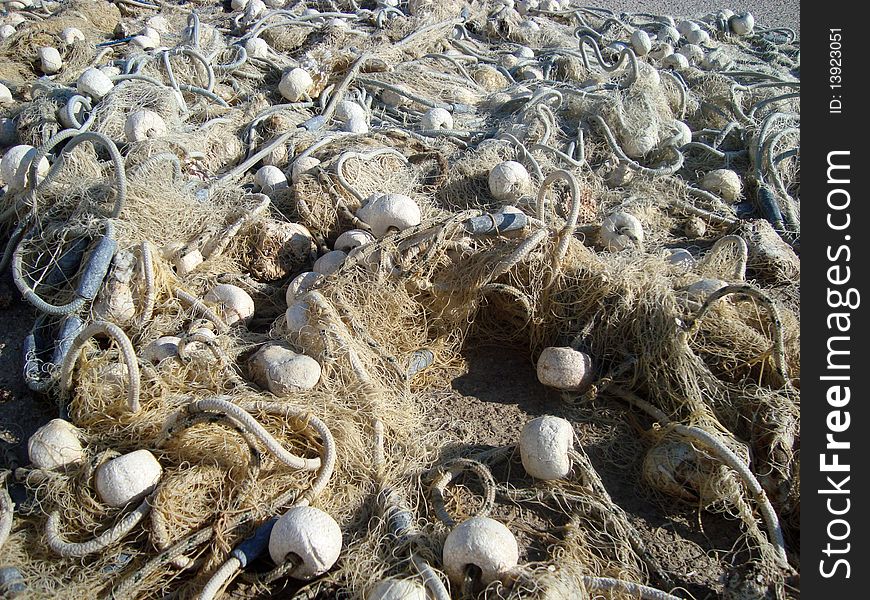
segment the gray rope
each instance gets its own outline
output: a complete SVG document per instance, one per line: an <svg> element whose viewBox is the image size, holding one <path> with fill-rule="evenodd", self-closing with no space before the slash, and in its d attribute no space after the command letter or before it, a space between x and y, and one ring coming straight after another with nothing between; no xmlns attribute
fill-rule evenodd
<svg viewBox="0 0 870 600"><path fill-rule="evenodd" d="M129 410L134 413L139 411L140 375L135 351L130 340L121 328L112 323L104 321L96 321L83 329L74 339L66 356L61 366L60 377L61 389L66 392L72 387L73 370L83 349L86 342L93 337L100 334L108 335L117 343L126 364L129 379L128 384L127 402Z"/></svg>
<svg viewBox="0 0 870 600"><path fill-rule="evenodd" d="M52 551L65 558L86 556L104 550L128 534L147 514L151 508L150 504L151 496L143 501L136 509L127 514L112 527L88 542L68 542L60 532L60 514L57 510L50 514L46 524L46 534L47 542Z"/></svg>
<svg viewBox="0 0 870 600"><path fill-rule="evenodd" d="M592 115L591 119L601 128L611 149L617 156L621 160L634 169L644 174L654 176L673 175L682 168L684 161L684 156L680 151L672 147L669 147L671 151L675 153L677 158L672 164L656 168L645 167L627 156L617 142L612 133L609 127L602 117L598 115Z"/></svg>

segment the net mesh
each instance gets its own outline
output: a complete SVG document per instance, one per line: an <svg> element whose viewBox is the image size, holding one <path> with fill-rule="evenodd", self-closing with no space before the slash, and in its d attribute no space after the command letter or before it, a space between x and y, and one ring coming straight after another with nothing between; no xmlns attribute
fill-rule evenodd
<svg viewBox="0 0 870 600"><path fill-rule="evenodd" d="M783 593L791 568L783 564L753 485L723 455L748 466L776 513L790 551L799 537L799 154L798 41L785 30L763 30L742 37L699 19L723 68L673 68L629 50L635 29L656 33L664 18L579 8L521 13L498 2L310 2L290 2L280 10L226 12L206 2L158 8L73 0L22 24L1 45L1 78L21 101L1 109L15 124L16 141L47 153L52 170L22 189L10 187L0 202L15 284L48 314L34 327L40 383L82 435L84 458L68 468L17 470L28 499L18 507L1 562L18 569L33 597L193 598L256 527L294 505L312 503L340 525L344 543L337 563L312 582L297 582L262 558L229 584L238 597L259 597L288 588L301 597L365 597L383 578L414 579L424 563L458 596L466 582L446 581L442 548L451 528L439 513L434 482L451 460L470 460L493 479L457 474L443 492L443 508L458 523L487 507L519 540L521 565L496 581L472 581L487 598L635 598L628 587L595 592L591 576L675 589L686 574L667 573L629 513L610 494L599 469L627 465L665 515L673 500L738 521L738 544L718 557L725 569L760 564L762 592ZM524 474L517 443L484 448L460 428L443 428L438 396L465 367L465 353L480 339L527 353L534 363L548 346L570 347L594 357L592 388L562 392L578 440L569 477L544 483ZM145 519L86 557L59 555L48 542L86 542L121 524L133 507L107 507L96 488L96 474L104 462L139 449L149 449L163 468ZM360 209L383 193L402 195L420 215L350 253L339 268L293 296L286 288L349 229L371 230ZM252 381L251 357L265 345L277 343L315 359L322 370L316 387L275 396ZM87 38L62 50L65 66L53 80L37 80L36 51L73 25ZM723 167L737 172L755 206L736 203L702 188L703 174ZM89 66L105 67L115 85L101 100L75 105L76 79ZM530 176L519 194L494 194L489 173L502 161L519 161ZM145 108L164 120L168 133L132 142L124 131L129 115ZM120 22L132 36L148 23L161 25L161 45L152 51L109 41ZM289 103L277 89L284 70L299 66L313 75L307 98ZM257 311L233 324L239 309L213 293L229 283L249 296ZM365 114L365 128L349 131L337 101L354 100ZM57 340L67 313L101 329ZM437 107L450 111L454 123L432 132L420 122ZM617 409L620 388L643 398L646 413ZM265 163L279 168L286 180L267 188L254 176ZM271 49L263 58L240 51L247 40L260 37ZM525 215L525 227L511 231L499 219L514 210ZM722 448L686 434L676 423L708 433ZM322 462L318 469L294 469L288 456ZM80 122L67 133L69 112ZM591 460L584 448L604 449ZM307 157L318 164L297 171Z"/></svg>

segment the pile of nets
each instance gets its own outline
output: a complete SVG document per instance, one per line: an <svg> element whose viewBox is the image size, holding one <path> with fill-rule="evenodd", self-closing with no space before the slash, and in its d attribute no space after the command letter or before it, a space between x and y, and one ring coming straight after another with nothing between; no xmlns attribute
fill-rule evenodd
<svg viewBox="0 0 870 600"><path fill-rule="evenodd" d="M790 598L799 560L799 122L799 42L792 30L760 27L750 14L719 11L698 19L614 12L555 0L249 1L152 4L139 0L16 1L2 5L0 139L3 149L0 225L6 244L1 266L39 315L25 344L24 378L33 391L57 403L59 417L30 438L30 465L3 472L17 503L0 489L0 586L9 597L60 598L268 597L321 598L689 598L687 574L671 571L613 497L585 451L581 415L621 420L636 432L612 460L638 464L641 487L663 506L680 502L740 523L718 592L729 598ZM526 442L490 447L442 425L437 398L463 368L463 350L475 338L528 352L543 382L562 390L564 419L527 426L530 443L560 448L561 474L535 475ZM551 356L566 357L549 380L543 372Z"/></svg>

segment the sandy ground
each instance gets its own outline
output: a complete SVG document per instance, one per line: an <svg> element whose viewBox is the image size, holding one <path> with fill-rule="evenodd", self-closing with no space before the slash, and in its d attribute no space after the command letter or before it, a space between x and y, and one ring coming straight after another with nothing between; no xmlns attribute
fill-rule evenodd
<svg viewBox="0 0 870 600"><path fill-rule="evenodd" d="M595 5L622 12L644 12L655 14L690 17L698 17L722 8L729 8L736 12L749 11L754 15L758 24L768 27L774 26L789 27L800 33L800 3L796 0L776 0L729 2L721 5L697 0L613 0Z"/></svg>

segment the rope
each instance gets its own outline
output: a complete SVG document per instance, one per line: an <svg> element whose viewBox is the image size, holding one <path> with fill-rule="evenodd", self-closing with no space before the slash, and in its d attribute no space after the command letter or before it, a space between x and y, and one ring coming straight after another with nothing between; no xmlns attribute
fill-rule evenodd
<svg viewBox="0 0 870 600"><path fill-rule="evenodd" d="M72 386L73 369L80 356L86 342L97 335L106 335L113 339L118 345L127 368L128 380L127 403L129 411L135 413L139 411L140 377L135 351L130 340L121 328L112 323L103 321L98 321L85 327L74 339L62 364L59 378L62 391L68 393Z"/></svg>
<svg viewBox="0 0 870 600"><path fill-rule="evenodd" d="M302 458L288 451L261 425L246 411L240 407L220 397L213 397L208 399L193 400L184 406L183 410L188 413L205 412L218 412L224 414L262 442L266 447L278 460L291 468L308 471L321 469L321 458L309 459Z"/></svg>
<svg viewBox="0 0 870 600"><path fill-rule="evenodd" d="M778 559L784 567L788 567L788 563L782 530L775 512L765 492L746 464L729 448L720 440L709 433L697 427L671 423L668 417L661 411L635 394L618 386L613 385L608 388L616 395L646 412L653 418L665 425L671 426L678 433L686 437L700 441L715 451L716 455L727 465L736 471L759 504L761 512L767 526L771 542L774 546Z"/></svg>
<svg viewBox="0 0 870 600"><path fill-rule="evenodd" d="M86 556L104 550L128 534L149 512L151 497L149 497L131 512L127 514L112 527L90 541L75 543L65 540L59 529L60 525L60 514L57 510L50 514L46 524L46 535L47 543L53 552L65 558Z"/></svg>
<svg viewBox="0 0 870 600"><path fill-rule="evenodd" d="M684 326L689 334L696 332L700 321L717 301L729 295L739 294L748 296L752 298L767 310L774 333L773 359L775 368L784 385L791 386L785 359L785 352L783 334L783 324L776 304L761 290L746 284L737 284L723 287L709 295L697 313L686 320Z"/></svg>
<svg viewBox="0 0 870 600"><path fill-rule="evenodd" d="M592 115L590 119L601 128L607 142L611 149L617 156L623 162L633 169L641 173L655 177L674 174L682 168L684 160L683 154L678 150L672 146L668 149L676 155L676 159L672 164L656 168L648 168L628 157L619 145L609 127L602 117L598 115Z"/></svg>
<svg viewBox="0 0 870 600"><path fill-rule="evenodd" d="M485 517L491 512L495 499L496 484L489 469L483 464L472 459L458 458L439 466L438 473L431 487L432 502L436 515L447 527L454 527L456 522L447 511L444 502L444 492L451 481L464 471L470 471L477 475L484 489L484 498L480 508L471 516L476 517Z"/></svg>

